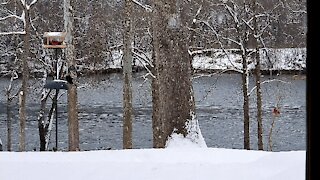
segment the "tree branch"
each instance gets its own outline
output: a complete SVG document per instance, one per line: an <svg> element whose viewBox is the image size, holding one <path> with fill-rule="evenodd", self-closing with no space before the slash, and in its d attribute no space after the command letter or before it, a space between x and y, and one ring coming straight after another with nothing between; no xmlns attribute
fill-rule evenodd
<svg viewBox="0 0 320 180"><path fill-rule="evenodd" d="M261 86L262 85L266 83L274 82L278 81L276 82L280 82L288 84L291 82L282 81L284 80L274 79L270 79L272 80L268 80L261 82ZM253 91L258 87L254 86L250 91L248 94L249 97Z"/></svg>
<svg viewBox="0 0 320 180"><path fill-rule="evenodd" d="M152 12L152 9L150 5L143 4L139 2L136 0L132 0L132 2L133 2L139 6L143 8L148 12Z"/></svg>

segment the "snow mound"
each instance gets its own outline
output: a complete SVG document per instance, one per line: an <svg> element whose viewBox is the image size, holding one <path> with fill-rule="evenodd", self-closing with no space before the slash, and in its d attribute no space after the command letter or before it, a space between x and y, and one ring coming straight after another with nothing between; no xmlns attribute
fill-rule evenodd
<svg viewBox="0 0 320 180"><path fill-rule="evenodd" d="M193 141L195 140L187 137L189 136L185 137L181 134L173 133L168 139L166 144L166 148L207 148L207 146L204 141Z"/></svg>

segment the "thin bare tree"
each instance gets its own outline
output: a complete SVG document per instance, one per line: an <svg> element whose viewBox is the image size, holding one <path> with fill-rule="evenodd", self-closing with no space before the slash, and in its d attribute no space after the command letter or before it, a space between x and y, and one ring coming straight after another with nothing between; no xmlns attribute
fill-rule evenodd
<svg viewBox="0 0 320 180"><path fill-rule="evenodd" d="M78 113L77 86L78 82L77 78L77 74L75 57L73 36L74 30L74 0L64 0L64 29L67 34L65 39L67 46L65 54L66 54L68 73L67 71L68 91L68 133L69 151L76 151L80 150L79 143L79 130Z"/></svg>
<svg viewBox="0 0 320 180"><path fill-rule="evenodd" d="M28 87L28 82L29 74L28 63L30 56L30 16L29 18L30 12L30 8L28 4L27 5L25 1L21 1L24 13L24 23L25 21L24 28L25 32L24 39L23 47L22 64L22 85L21 89L19 93L19 116L20 122L19 151L26 151L25 138L26 118L27 118L26 111L26 103L27 97L28 91L27 93Z"/></svg>
<svg viewBox="0 0 320 180"><path fill-rule="evenodd" d="M132 147L132 125L133 118L132 95L132 57L133 59L132 52L133 35L132 32L132 23L131 19L132 15L132 1L130 0L125 0L125 9L124 32L124 45L123 68L123 112L124 110L123 117L123 148L126 149L131 149Z"/></svg>
<svg viewBox="0 0 320 180"><path fill-rule="evenodd" d="M254 0L252 1L253 21L253 36L255 39L254 38L255 54L255 63L256 61L255 68L256 88L256 94L257 98L256 102L257 108L257 128L258 144L258 148L259 150L263 150L263 132L262 113L262 99L261 80L261 69L259 51L260 47L259 49L258 39L257 39L259 36L258 32L259 32L258 28L257 17L258 16L257 9L257 4L256 0Z"/></svg>

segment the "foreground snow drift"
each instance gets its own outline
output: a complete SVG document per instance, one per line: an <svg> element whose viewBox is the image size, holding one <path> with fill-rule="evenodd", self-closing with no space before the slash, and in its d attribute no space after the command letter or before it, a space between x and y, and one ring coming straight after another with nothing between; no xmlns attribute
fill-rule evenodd
<svg viewBox="0 0 320 180"><path fill-rule="evenodd" d="M170 149L143 149L121 150L97 151L75 152L0 152L0 180L33 180L42 179L69 180L73 179L80 180L103 180L107 179L114 180L169 180L167 179L200 180L212 179L221 180L282 180L286 179L295 180L305 180L305 151L279 152L250 151L244 150L218 149L212 148L174 148Z"/></svg>

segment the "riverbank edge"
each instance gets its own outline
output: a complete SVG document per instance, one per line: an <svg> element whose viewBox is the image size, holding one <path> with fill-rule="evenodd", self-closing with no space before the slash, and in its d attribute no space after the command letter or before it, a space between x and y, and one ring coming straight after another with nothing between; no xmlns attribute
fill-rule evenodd
<svg viewBox="0 0 320 180"><path fill-rule="evenodd" d="M98 75L104 75L117 74L122 73L122 68L110 68L108 69L104 69L91 71L89 70L79 71L78 74L79 77L84 77ZM306 76L308 72L304 69L302 70L261 70L261 75L297 75ZM240 72L233 70L226 70L228 71L221 69L205 69L207 70L201 69L193 69L193 74L240 74ZM144 68L140 67L133 67L133 73L140 73L147 72ZM42 78L43 74L39 72L35 72L30 74L30 78ZM5 74L0 74L0 78L10 78L9 74L7 73ZM253 74L254 74L254 70L253 70L248 73ZM19 73L18 72L18 76L20 77L23 75ZM56 76L53 74L49 74L49 76Z"/></svg>

